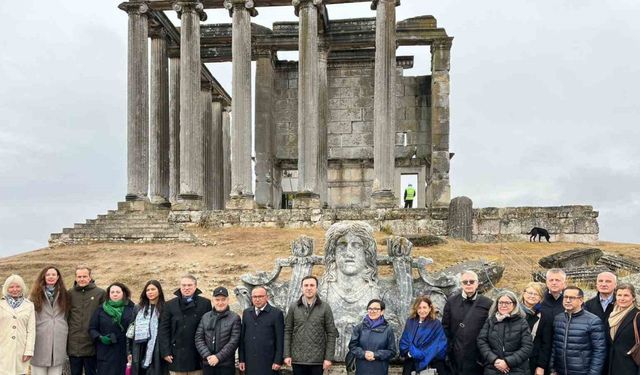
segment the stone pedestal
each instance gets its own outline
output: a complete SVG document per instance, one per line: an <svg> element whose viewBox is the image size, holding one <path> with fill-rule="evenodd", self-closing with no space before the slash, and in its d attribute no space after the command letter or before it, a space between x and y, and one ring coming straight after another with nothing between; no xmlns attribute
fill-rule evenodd
<svg viewBox="0 0 640 375"><path fill-rule="evenodd" d="M374 0L371 8L376 10L376 42L375 65L374 112L374 177L372 199L372 206L381 207L390 207L395 206L396 202L391 206L386 206L387 199L393 198L395 162L394 151L395 144L396 98L396 17L395 12L396 0Z"/></svg>
<svg viewBox="0 0 640 375"><path fill-rule="evenodd" d="M398 207L398 201L396 197L391 190L379 190L373 192L371 196L371 208L389 208Z"/></svg>
<svg viewBox="0 0 640 375"><path fill-rule="evenodd" d="M232 154L231 195L247 197L253 196L252 183L252 162L251 158L252 150L251 71L251 30L250 17L257 14L252 0L224 0L224 7L230 11L232 18L232 87L233 96L232 107L233 114L232 121L231 152Z"/></svg>
<svg viewBox="0 0 640 375"><path fill-rule="evenodd" d="M149 120L148 59L148 6L143 3L128 2L120 4L119 8L127 12L129 17L128 22L127 89L127 192L126 197L127 201L147 199L149 179Z"/></svg>
<svg viewBox="0 0 640 375"><path fill-rule="evenodd" d="M431 47L432 60L431 95L431 166L427 186L427 207L448 207L450 200L450 192L449 169L450 165L449 146L449 103L450 83L449 76L451 39L444 39L434 42Z"/></svg>
<svg viewBox="0 0 640 375"><path fill-rule="evenodd" d="M201 72L200 49L200 20L206 20L206 14L201 3L197 1L178 1L173 5L181 20L180 39L180 157L180 187L179 200L201 200L204 192L203 159L204 152L203 143L203 131L201 117L201 104L200 92Z"/></svg>
<svg viewBox="0 0 640 375"><path fill-rule="evenodd" d="M293 206L294 209L315 209L323 207L319 194L312 192L306 191L301 192L297 192L294 197Z"/></svg>
<svg viewBox="0 0 640 375"><path fill-rule="evenodd" d="M226 203L226 209L231 210L252 210L257 208L257 206L253 195L240 196L236 195L231 195Z"/></svg>
<svg viewBox="0 0 640 375"><path fill-rule="evenodd" d="M151 90L150 111L150 139L149 196L151 203L168 206L170 193L169 188L170 171L169 158L170 147L169 142L170 133L169 124L169 81L166 32L162 26L154 23L150 26L149 35L151 39L151 63L150 86Z"/></svg>
<svg viewBox="0 0 640 375"><path fill-rule="evenodd" d="M177 202L180 184L180 58L170 58L169 65L169 139L169 198L171 203Z"/></svg>

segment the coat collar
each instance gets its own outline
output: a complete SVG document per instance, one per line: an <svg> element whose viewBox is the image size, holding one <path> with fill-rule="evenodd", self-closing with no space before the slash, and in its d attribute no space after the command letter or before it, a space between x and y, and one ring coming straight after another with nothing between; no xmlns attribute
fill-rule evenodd
<svg viewBox="0 0 640 375"><path fill-rule="evenodd" d="M316 295L315 300L313 307L318 306L322 304L322 302L319 296L320 295ZM303 301L304 295L298 299L297 304L299 306L303 306L305 305Z"/></svg>
<svg viewBox="0 0 640 375"><path fill-rule="evenodd" d="M633 309L629 311L620 324L620 325L616 331L616 332L615 336L613 340L615 341L620 334L620 333L624 331L626 326L628 325L632 325L636 315L640 311L639 309L634 307ZM633 331L633 326L631 328ZM638 328L640 329L640 325Z"/></svg>

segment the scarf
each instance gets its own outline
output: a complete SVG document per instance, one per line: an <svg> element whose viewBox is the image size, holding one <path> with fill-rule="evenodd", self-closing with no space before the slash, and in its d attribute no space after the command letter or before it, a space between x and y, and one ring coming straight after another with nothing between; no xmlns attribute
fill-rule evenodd
<svg viewBox="0 0 640 375"><path fill-rule="evenodd" d="M55 298L55 293L56 291L55 286L50 286L48 285L43 288L45 296L51 305L52 306L53 306Z"/></svg>
<svg viewBox="0 0 640 375"><path fill-rule="evenodd" d="M112 319L113 323L120 327L123 332L126 329L122 325L122 317L124 309L124 300L117 301L107 300L103 305L103 309L107 315L109 315Z"/></svg>
<svg viewBox="0 0 640 375"><path fill-rule="evenodd" d="M15 298L9 295L7 295L6 294L5 299L11 308L15 310L16 309L23 303L24 299L24 297L22 296Z"/></svg>
<svg viewBox="0 0 640 375"><path fill-rule="evenodd" d="M153 352L155 347L158 330L159 321L158 312L154 305L151 305L139 311L136 317L135 324L135 330L134 343L142 343L147 342L146 352L145 353L142 361L142 367L146 369L149 367L153 358Z"/></svg>
<svg viewBox="0 0 640 375"><path fill-rule="evenodd" d="M620 324L627 314L634 308L634 304L631 304L630 306L624 309L621 308L617 305L615 305L613 310L608 320L610 327L610 337L613 339Z"/></svg>
<svg viewBox="0 0 640 375"><path fill-rule="evenodd" d="M533 306L533 309L528 308L525 303L521 303L521 307L527 316L537 316L538 318L534 324L531 328L531 332L532 340L535 340L536 335L537 331L541 318L539 311L539 310L541 306L539 303Z"/></svg>
<svg viewBox="0 0 640 375"><path fill-rule="evenodd" d="M496 312L495 316L497 321L500 322L501 322L505 319L511 316L510 314L501 314L498 312Z"/></svg>
<svg viewBox="0 0 640 375"><path fill-rule="evenodd" d="M372 320L367 314L364 319L363 321L367 323L371 329L374 329L384 324L385 322L384 316L380 316L378 319Z"/></svg>

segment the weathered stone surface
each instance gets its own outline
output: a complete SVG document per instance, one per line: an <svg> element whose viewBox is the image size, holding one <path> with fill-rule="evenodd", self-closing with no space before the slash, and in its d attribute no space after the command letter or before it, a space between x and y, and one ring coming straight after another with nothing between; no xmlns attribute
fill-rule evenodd
<svg viewBox="0 0 640 375"><path fill-rule="evenodd" d="M456 239L461 239L467 241L471 241L473 236L473 204L470 198L466 197L456 197L450 202L449 209L448 232L449 237Z"/></svg>
<svg viewBox="0 0 640 375"><path fill-rule="evenodd" d="M560 252L541 258L538 263L543 267L548 268L570 268L591 265L595 265L603 254L602 250L595 248L586 248L584 249L573 249Z"/></svg>
<svg viewBox="0 0 640 375"><path fill-rule="evenodd" d="M603 265L607 267L616 272L621 270L628 272L636 273L640 272L640 262L635 261L628 258L613 254L608 253L604 253L596 262L597 265Z"/></svg>

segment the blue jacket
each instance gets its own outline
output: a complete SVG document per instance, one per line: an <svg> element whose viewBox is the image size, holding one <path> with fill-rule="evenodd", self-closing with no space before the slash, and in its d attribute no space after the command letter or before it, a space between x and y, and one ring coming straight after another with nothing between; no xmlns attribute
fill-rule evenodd
<svg viewBox="0 0 640 375"><path fill-rule="evenodd" d="M554 320L554 329L550 368L556 371L560 375L601 375L606 355L606 341L602 321L594 314L583 309L574 314L562 313L557 315Z"/></svg>
<svg viewBox="0 0 640 375"><path fill-rule="evenodd" d="M366 320L353 328L353 332L349 344L349 351L356 357L356 375L385 375L388 373L389 361L397 355L395 336L392 329L385 320L382 325L372 328ZM370 351L374 353L375 360L371 361L365 360L365 351Z"/></svg>
<svg viewBox="0 0 640 375"><path fill-rule="evenodd" d="M441 360L445 359L447 347L447 339L443 327L439 320L426 320L420 324L418 319L410 318L407 321L399 343L400 356L405 358L409 355L414 359L417 373L427 368L434 359Z"/></svg>

